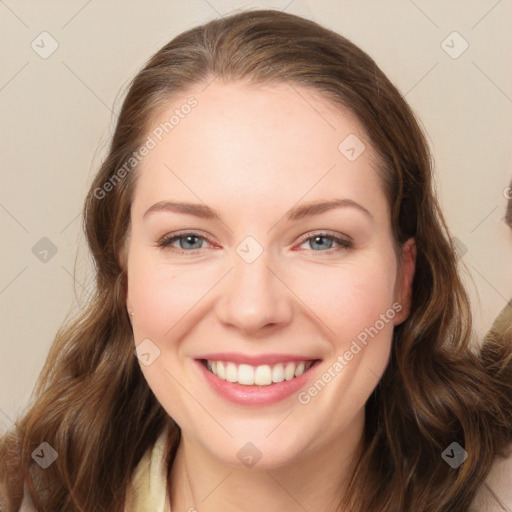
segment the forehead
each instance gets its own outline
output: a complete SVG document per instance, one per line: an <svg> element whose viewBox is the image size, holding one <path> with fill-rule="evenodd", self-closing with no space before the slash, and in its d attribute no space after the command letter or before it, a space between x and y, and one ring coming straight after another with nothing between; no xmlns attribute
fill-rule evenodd
<svg viewBox="0 0 512 512"><path fill-rule="evenodd" d="M198 86L173 99L153 116L147 136L154 141L154 146L137 168L138 178L134 202L141 203L166 199L165 194L189 200L214 201L217 205L225 203L226 197L243 199L247 208L278 203L290 207L302 197L307 200L348 195L351 199L366 203L374 203L373 208L385 209L383 188L376 170L378 161L366 135L357 118L347 110L343 111L314 91L291 84L251 85L240 82L224 83L215 81L207 86Z"/></svg>

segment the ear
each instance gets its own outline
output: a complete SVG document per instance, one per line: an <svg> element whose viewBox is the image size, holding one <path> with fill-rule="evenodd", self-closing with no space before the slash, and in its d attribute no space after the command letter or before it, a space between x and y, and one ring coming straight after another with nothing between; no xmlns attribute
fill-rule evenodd
<svg viewBox="0 0 512 512"><path fill-rule="evenodd" d="M395 288L394 299L401 307L394 319L394 325L398 325L405 321L409 315L411 309L412 297L412 287L416 264L417 250L414 238L410 238L402 246L401 260L399 266Z"/></svg>

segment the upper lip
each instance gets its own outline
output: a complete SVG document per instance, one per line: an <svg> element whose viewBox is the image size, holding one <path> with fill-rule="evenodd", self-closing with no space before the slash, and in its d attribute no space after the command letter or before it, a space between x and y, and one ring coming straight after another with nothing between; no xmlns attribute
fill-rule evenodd
<svg viewBox="0 0 512 512"><path fill-rule="evenodd" d="M264 365L268 365L287 362L304 361L313 361L320 358L293 354L266 354L252 355L237 353L225 352L223 353L211 353L198 356L196 359L201 359L213 361L226 361L238 364L245 364L253 366Z"/></svg>

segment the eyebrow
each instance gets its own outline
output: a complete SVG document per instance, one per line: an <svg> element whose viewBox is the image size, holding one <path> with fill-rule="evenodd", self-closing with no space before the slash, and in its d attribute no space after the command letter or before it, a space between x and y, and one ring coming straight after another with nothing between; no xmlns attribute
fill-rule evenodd
<svg viewBox="0 0 512 512"><path fill-rule="evenodd" d="M336 208L347 207L352 207L357 209L362 212L372 220L374 220L373 215L365 207L350 199L332 199L334 200L312 202L297 206L293 208L286 213L286 221L290 222L317 215ZM171 212L192 215L200 218L211 219L220 219L219 214L211 208L205 205L201 204L172 201L160 201L152 206L144 213L143 218L146 218L149 214L157 212Z"/></svg>

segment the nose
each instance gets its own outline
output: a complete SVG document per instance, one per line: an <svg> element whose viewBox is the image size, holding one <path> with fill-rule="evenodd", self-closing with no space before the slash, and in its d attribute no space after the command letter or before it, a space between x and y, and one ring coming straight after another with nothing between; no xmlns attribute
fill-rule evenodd
<svg viewBox="0 0 512 512"><path fill-rule="evenodd" d="M293 311L293 294L286 285L286 280L272 266L267 255L268 253L264 251L257 260L251 263L246 262L235 253L234 258L234 267L225 281L217 306L219 319L225 326L236 329L246 334L266 336L269 332L282 328L291 322Z"/></svg>

